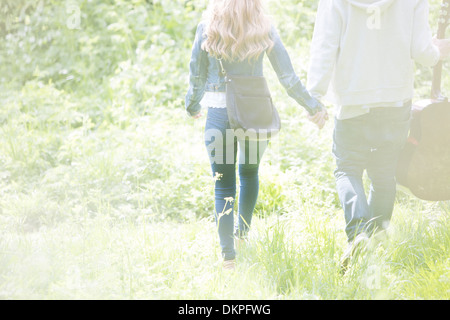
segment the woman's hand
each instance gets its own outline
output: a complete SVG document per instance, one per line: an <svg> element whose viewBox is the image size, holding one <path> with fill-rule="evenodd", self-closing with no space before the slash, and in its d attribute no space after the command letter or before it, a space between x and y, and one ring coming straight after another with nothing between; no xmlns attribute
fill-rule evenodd
<svg viewBox="0 0 450 320"><path fill-rule="evenodd" d="M202 117L202 115L203 117L202 112L201 112L197 113L197 114L192 116L193 119L198 119Z"/></svg>
<svg viewBox="0 0 450 320"><path fill-rule="evenodd" d="M309 120L317 125L319 129L322 129L329 118L327 111L324 107L322 110L311 116L312 115L308 115L308 118Z"/></svg>

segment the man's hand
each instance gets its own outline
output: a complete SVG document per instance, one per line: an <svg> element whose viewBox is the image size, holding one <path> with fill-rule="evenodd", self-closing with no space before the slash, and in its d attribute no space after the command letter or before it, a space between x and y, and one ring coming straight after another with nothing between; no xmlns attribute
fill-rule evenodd
<svg viewBox="0 0 450 320"><path fill-rule="evenodd" d="M450 55L450 39L441 39L433 38L433 43L438 47L441 54L441 58L439 59L443 60L449 57Z"/></svg>
<svg viewBox="0 0 450 320"><path fill-rule="evenodd" d="M317 125L319 129L322 129L329 118L327 111L324 107L322 110L311 116L312 115L308 115L308 118L309 120Z"/></svg>

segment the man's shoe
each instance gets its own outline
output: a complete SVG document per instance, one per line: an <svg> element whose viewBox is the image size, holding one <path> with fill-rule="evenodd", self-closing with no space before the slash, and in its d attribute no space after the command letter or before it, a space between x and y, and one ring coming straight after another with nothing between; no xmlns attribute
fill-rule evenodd
<svg viewBox="0 0 450 320"><path fill-rule="evenodd" d="M235 269L235 261L234 259L232 260L224 260L223 263L223 268L224 270L231 271Z"/></svg>
<svg viewBox="0 0 450 320"><path fill-rule="evenodd" d="M366 233L361 233L356 236L354 240L348 244L348 246L343 255L341 258L341 272L344 273L346 272L350 263L352 259L360 254L366 247L369 241L369 238Z"/></svg>

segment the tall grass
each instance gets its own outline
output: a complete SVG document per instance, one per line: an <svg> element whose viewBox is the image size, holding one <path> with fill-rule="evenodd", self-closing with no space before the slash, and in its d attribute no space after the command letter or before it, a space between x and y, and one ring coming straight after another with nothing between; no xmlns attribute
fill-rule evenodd
<svg viewBox="0 0 450 320"><path fill-rule="evenodd" d="M80 29L67 28L66 1L2 1L0 29L5 41L0 42L0 290L2 299L382 299L448 299L450 294L449 203L424 203L401 189L387 240L374 243L368 252L354 263L347 275L340 274L339 259L346 246L343 216L335 190L333 175L334 163L330 153L332 122L321 133L305 120L305 113L287 97L270 68L265 69L283 120L283 130L264 155L260 178L261 188L248 242L238 252L236 272L228 273L221 269L219 244L213 216L213 180L203 142L204 120L194 122L185 115L183 104L192 36L206 1L99 1L76 1L81 12ZM298 72L304 78L316 1L268 1L268 3ZM418 68L418 99L428 93L430 69ZM445 75L443 88L447 88L450 80ZM434 10L439 1L432 1Z"/></svg>
<svg viewBox="0 0 450 320"><path fill-rule="evenodd" d="M374 244L368 252L357 260L347 274L341 275L338 261L345 244L338 212L333 216L326 217L317 213L314 207L280 216L273 215L266 218L255 218L249 239L239 251L236 271L232 273L224 272L219 261L219 249L214 223L211 219L202 219L186 224L170 222L147 222L143 215L136 221L117 220L105 214L81 219L77 222L64 222L55 227L42 227L37 231L2 229L1 253L1 298L126 299L320 299L448 299L449 256L448 219L441 217L431 219L422 217L423 213L398 206L388 240Z"/></svg>

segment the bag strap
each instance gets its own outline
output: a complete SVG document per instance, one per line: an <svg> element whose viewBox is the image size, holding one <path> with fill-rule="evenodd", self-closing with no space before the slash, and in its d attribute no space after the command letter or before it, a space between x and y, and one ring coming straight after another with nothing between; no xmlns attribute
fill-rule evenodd
<svg viewBox="0 0 450 320"><path fill-rule="evenodd" d="M222 59L221 57L216 59L218 60L218 61L220 65L221 69L222 70L220 70L223 76L226 77L227 75L227 73L223 65Z"/></svg>

